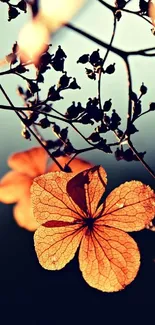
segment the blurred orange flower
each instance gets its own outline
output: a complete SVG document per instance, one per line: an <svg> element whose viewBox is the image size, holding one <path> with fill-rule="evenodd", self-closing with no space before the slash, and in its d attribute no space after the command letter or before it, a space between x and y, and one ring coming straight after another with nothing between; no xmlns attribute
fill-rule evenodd
<svg viewBox="0 0 155 325"><path fill-rule="evenodd" d="M83 5L86 0L56 0L58 1L50 0L40 0L40 9L36 17L22 28L19 34L18 42L20 50L20 56L23 62L27 57L37 63L41 54L43 53L46 47L45 43L49 43L50 34L53 33L64 24L68 22L79 10Z"/></svg>
<svg viewBox="0 0 155 325"><path fill-rule="evenodd" d="M79 246L79 259L80 269L84 278L89 285L102 291L110 292L120 290L133 281L137 274L140 264L140 254L136 242L126 233L143 229L154 217L155 209L155 195L152 189L138 181L133 181L127 182L114 189L103 203L99 205L99 201L105 190L107 180L105 170L100 166L96 166L77 174L67 174L63 172L48 173L35 179L31 188L33 212L37 222L41 224L36 231L34 237L35 249L40 263L45 269L52 270L57 270L61 269L74 257L75 253Z"/></svg>
<svg viewBox="0 0 155 325"><path fill-rule="evenodd" d="M58 170L58 166L54 163L53 163L47 168L48 155L45 150L41 147L37 147L26 151L13 154L8 158L8 165L12 170L7 173L0 181L0 201L7 204L10 203L17 203L14 207L13 211L14 217L17 223L22 227L28 230L32 231L36 230L39 225L36 221L32 213L30 197L30 188L33 182L33 179L38 176L46 173L50 171L54 171ZM74 159L70 165L71 169L75 172L81 171L92 166L91 164L83 160L78 159ZM70 158L66 157L57 158L60 164L64 167Z"/></svg>

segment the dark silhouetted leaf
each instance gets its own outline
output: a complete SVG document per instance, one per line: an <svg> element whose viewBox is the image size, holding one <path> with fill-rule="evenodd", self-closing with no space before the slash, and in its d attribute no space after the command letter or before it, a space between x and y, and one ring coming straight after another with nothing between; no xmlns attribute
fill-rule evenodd
<svg viewBox="0 0 155 325"><path fill-rule="evenodd" d="M122 147L121 149L117 148L114 154L115 154L115 157L117 161L119 161L123 159L123 152L124 154Z"/></svg>
<svg viewBox="0 0 155 325"><path fill-rule="evenodd" d="M54 86L50 87L48 93L48 99L52 101L56 101L64 98L62 96L61 97L59 91L57 90L55 90L55 84Z"/></svg>
<svg viewBox="0 0 155 325"><path fill-rule="evenodd" d="M103 120L105 124L109 126L110 124L110 120L111 120L109 116L106 114L104 114Z"/></svg>
<svg viewBox="0 0 155 325"><path fill-rule="evenodd" d="M7 62L8 63L12 65L13 64L17 63L18 61L17 62L17 57L15 53L13 53L15 52L11 53L5 56L5 58Z"/></svg>
<svg viewBox="0 0 155 325"><path fill-rule="evenodd" d="M88 141L89 140L93 142L98 142L102 139L101 138L98 132L94 132L88 137Z"/></svg>
<svg viewBox="0 0 155 325"><path fill-rule="evenodd" d="M112 105L111 99L110 99L106 101L105 102L103 106L103 108L104 112L108 112L110 109Z"/></svg>
<svg viewBox="0 0 155 325"><path fill-rule="evenodd" d="M85 68L86 69L86 73L89 78L93 80L96 80L96 75L93 70Z"/></svg>
<svg viewBox="0 0 155 325"><path fill-rule="evenodd" d="M77 63L87 64L86 63L88 62L89 58L89 54L85 54L81 56L77 61Z"/></svg>
<svg viewBox="0 0 155 325"><path fill-rule="evenodd" d="M117 20L117 21L121 21L120 20L122 16L121 10L116 10L115 12L115 16Z"/></svg>
<svg viewBox="0 0 155 325"><path fill-rule="evenodd" d="M20 86L18 86L17 89L17 93L19 96L23 96L25 94L23 88Z"/></svg>
<svg viewBox="0 0 155 325"><path fill-rule="evenodd" d="M128 149L123 152L123 159L129 162L134 160L134 156L132 151L130 148Z"/></svg>
<svg viewBox="0 0 155 325"><path fill-rule="evenodd" d="M126 4L126 1L124 0L115 0L115 6L120 9L124 8Z"/></svg>
<svg viewBox="0 0 155 325"><path fill-rule="evenodd" d="M148 2L144 0L140 0L139 3L139 7L142 13L147 13L148 15L148 11L149 1Z"/></svg>
<svg viewBox="0 0 155 325"><path fill-rule="evenodd" d="M141 159L143 159L146 153L146 151L142 152L139 152L138 154ZM134 154L133 157L135 161L139 161L138 157Z"/></svg>
<svg viewBox="0 0 155 325"><path fill-rule="evenodd" d="M136 103L138 99L136 93L132 91L130 94L130 96L131 100L135 102Z"/></svg>
<svg viewBox="0 0 155 325"><path fill-rule="evenodd" d="M10 5L9 4L8 11L8 21L12 21L10 20L14 19L20 14L16 8Z"/></svg>
<svg viewBox="0 0 155 325"><path fill-rule="evenodd" d="M25 139L30 140L31 140L31 136L30 132L26 129L24 129L21 133L21 134Z"/></svg>
<svg viewBox="0 0 155 325"><path fill-rule="evenodd" d="M15 67L15 72L16 72L21 74L26 72L30 70L28 69L27 69L21 64L19 64L19 65Z"/></svg>
<svg viewBox="0 0 155 325"><path fill-rule="evenodd" d="M65 72L64 75L61 76L57 86L57 90L58 88L59 90L67 87L71 78L72 77L68 77L67 74L67 72Z"/></svg>
<svg viewBox="0 0 155 325"><path fill-rule="evenodd" d="M66 141L68 134L68 127L64 128L60 131L60 139L63 139L61 140Z"/></svg>
<svg viewBox="0 0 155 325"><path fill-rule="evenodd" d="M99 50L98 48L98 50L93 52L90 56L90 59L89 60L92 65L96 64L99 60L100 59Z"/></svg>
<svg viewBox="0 0 155 325"><path fill-rule="evenodd" d="M68 119L72 119L77 117L78 116L78 112L76 110L75 102L73 101L71 106L67 108L66 114L65 115Z"/></svg>
<svg viewBox="0 0 155 325"><path fill-rule="evenodd" d="M58 59L54 57L54 59L52 59L51 64L54 69L54 70L64 72L64 61L65 59L64 58L60 59Z"/></svg>
<svg viewBox="0 0 155 325"><path fill-rule="evenodd" d="M26 13L27 11L27 6L26 1L23 0L19 1L19 3L17 5L18 8Z"/></svg>
<svg viewBox="0 0 155 325"><path fill-rule="evenodd" d="M81 87L77 84L76 79L77 78L73 78L73 81L69 84L69 88L72 89L81 89Z"/></svg>
<svg viewBox="0 0 155 325"><path fill-rule="evenodd" d="M46 118L41 119L39 122L42 128L45 129L51 126L49 125L51 124L49 120L45 117Z"/></svg>
<svg viewBox="0 0 155 325"><path fill-rule="evenodd" d="M139 102L135 102L133 108L133 120L135 120L141 113L142 108L141 105L141 101L137 101Z"/></svg>
<svg viewBox="0 0 155 325"><path fill-rule="evenodd" d="M52 155L55 157L60 157L64 155L64 152L62 151L58 148L57 150L52 152Z"/></svg>
<svg viewBox="0 0 155 325"><path fill-rule="evenodd" d="M90 114L86 114L84 115L77 121L83 124L89 124L93 125L94 123L91 119L89 115Z"/></svg>
<svg viewBox="0 0 155 325"><path fill-rule="evenodd" d="M150 103L149 108L150 111L154 111L155 109L155 102L151 102L153 103Z"/></svg>
<svg viewBox="0 0 155 325"><path fill-rule="evenodd" d="M100 133L105 133L109 130L106 125L106 123L105 125L102 121L101 125L96 128L96 131Z"/></svg>
<svg viewBox="0 0 155 325"><path fill-rule="evenodd" d="M112 151L109 145L106 144L107 140L106 139L102 139L98 142L97 146L102 149L105 153L112 153Z"/></svg>
<svg viewBox="0 0 155 325"><path fill-rule="evenodd" d="M138 129L133 125L135 124L130 124L128 128L127 133L129 135L133 134L139 131L140 130L136 130Z"/></svg>
<svg viewBox="0 0 155 325"><path fill-rule="evenodd" d="M37 76L37 82L42 83L44 83L44 76L39 72Z"/></svg>
<svg viewBox="0 0 155 325"><path fill-rule="evenodd" d="M112 113L110 126L111 130L115 130L120 124L121 119L119 115L117 114L115 109L113 109L113 113Z"/></svg>
<svg viewBox="0 0 155 325"><path fill-rule="evenodd" d="M144 84L143 82L140 88L141 95L145 95L147 92L147 88Z"/></svg>
<svg viewBox="0 0 155 325"><path fill-rule="evenodd" d="M37 84L29 80L28 83L27 81L29 91L33 94L39 91L40 91L40 90Z"/></svg>
<svg viewBox="0 0 155 325"><path fill-rule="evenodd" d="M109 74L113 74L115 71L115 63L113 64L111 64L106 68L105 73Z"/></svg>
<svg viewBox="0 0 155 325"><path fill-rule="evenodd" d="M57 134L58 136L60 133L60 128L55 122L54 125L52 127L53 132Z"/></svg>
<svg viewBox="0 0 155 325"><path fill-rule="evenodd" d="M75 150L69 139L67 139L66 143L65 141L64 151L65 153L70 155L71 154L75 152Z"/></svg>
<svg viewBox="0 0 155 325"><path fill-rule="evenodd" d="M61 60L59 59L67 58L67 56L63 50L60 45L59 45L57 50L55 54L55 59Z"/></svg>

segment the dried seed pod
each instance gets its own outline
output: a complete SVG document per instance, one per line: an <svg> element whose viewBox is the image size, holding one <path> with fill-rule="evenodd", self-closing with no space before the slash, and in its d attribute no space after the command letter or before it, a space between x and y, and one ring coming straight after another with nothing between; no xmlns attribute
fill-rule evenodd
<svg viewBox="0 0 155 325"><path fill-rule="evenodd" d="M90 59L89 60L92 65L96 64L99 60L100 59L99 50L100 49L97 50L92 52L91 56L90 54Z"/></svg>
<svg viewBox="0 0 155 325"><path fill-rule="evenodd" d="M141 95L145 95L147 92L147 88L144 84L143 82L140 88Z"/></svg>
<svg viewBox="0 0 155 325"><path fill-rule="evenodd" d="M17 6L18 8L26 13L27 11L27 6L26 1L22 0L17 4Z"/></svg>
<svg viewBox="0 0 155 325"><path fill-rule="evenodd" d="M89 60L89 54L85 54L80 57L79 58L77 61L77 63L79 63L86 64Z"/></svg>
<svg viewBox="0 0 155 325"><path fill-rule="evenodd" d="M104 112L108 112L110 109L112 105L112 104L111 100L113 99L110 99L106 101L105 102L103 106L103 110Z"/></svg>
<svg viewBox="0 0 155 325"><path fill-rule="evenodd" d="M24 128L21 133L22 136L26 139L31 140L31 136L30 132L26 129Z"/></svg>
<svg viewBox="0 0 155 325"><path fill-rule="evenodd" d="M44 119L41 119L39 123L40 123L40 126L44 129L50 127L50 123L51 124L49 120L46 118L42 118Z"/></svg>
<svg viewBox="0 0 155 325"><path fill-rule="evenodd" d="M67 56L63 50L60 45L59 45L57 50L55 54L55 59L58 59L67 58Z"/></svg>
<svg viewBox="0 0 155 325"><path fill-rule="evenodd" d="M76 78L73 78L73 81L69 84L69 88L74 89L81 89L81 88L77 83Z"/></svg>
<svg viewBox="0 0 155 325"><path fill-rule="evenodd" d="M12 21L10 20L14 19L20 14L16 8L10 5L9 4L8 11L8 21Z"/></svg>
<svg viewBox="0 0 155 325"><path fill-rule="evenodd" d="M115 63L111 64L106 68L105 73L109 74L113 74L115 71Z"/></svg>
<svg viewBox="0 0 155 325"><path fill-rule="evenodd" d="M68 77L67 74L67 73L65 70L64 75L61 76L58 83L57 88L58 89L60 90L60 87L62 89L67 87L71 78L72 77Z"/></svg>

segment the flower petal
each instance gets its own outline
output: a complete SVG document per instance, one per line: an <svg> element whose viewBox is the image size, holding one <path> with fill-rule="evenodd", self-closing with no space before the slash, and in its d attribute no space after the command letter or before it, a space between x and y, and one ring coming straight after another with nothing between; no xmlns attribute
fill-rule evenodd
<svg viewBox="0 0 155 325"><path fill-rule="evenodd" d="M36 147L26 151L13 154L8 158L8 163L9 167L19 172L30 176L31 177L35 177L45 173L48 156L45 150L41 147Z"/></svg>
<svg viewBox="0 0 155 325"><path fill-rule="evenodd" d="M118 291L124 289L126 285L132 282L136 276L140 265L140 256L138 248L136 242L127 234L123 231L108 227L100 227L96 225L92 233L90 234L87 233L83 238L80 246L79 257L80 268L83 276L87 283L91 286L102 291L109 292Z"/></svg>
<svg viewBox="0 0 155 325"><path fill-rule="evenodd" d="M26 229L30 231L35 231L39 226L39 225L33 215L32 206L31 208L30 192L22 199L14 206L13 211L14 217L16 221L19 226Z"/></svg>
<svg viewBox="0 0 155 325"><path fill-rule="evenodd" d="M10 171L1 179L0 184L0 201L6 203L12 203L16 202L22 198L24 197L25 193L30 187L32 183L32 179L26 175L24 175L14 171Z"/></svg>
<svg viewBox="0 0 155 325"><path fill-rule="evenodd" d="M73 170L71 171L77 173L79 172L90 168L94 165L82 159L74 158L69 165L69 167ZM66 156L67 157L61 157L57 158L57 160L61 165L63 167L66 165L71 158ZM59 169L56 163L52 163L48 168L48 172L60 171L59 170Z"/></svg>
<svg viewBox="0 0 155 325"><path fill-rule="evenodd" d="M73 173L55 172L53 173L49 173L36 178L35 179L31 188L33 212L35 217L38 222L42 224L48 221L54 220L67 221L71 222L77 219L81 219L83 216L83 212L73 201L66 191L66 187L67 183L74 175Z"/></svg>
<svg viewBox="0 0 155 325"><path fill-rule="evenodd" d="M105 202L105 207L102 216L99 220L100 224L115 227L122 230L127 231L136 231L145 228L148 223L154 218L155 210L155 194L153 190L148 186L138 181L130 181L132 182L127 182L114 189L107 198Z"/></svg>
<svg viewBox="0 0 155 325"><path fill-rule="evenodd" d="M93 216L97 208L99 201L105 190L105 187L107 183L107 179L105 170L100 166L95 166L78 174L69 181L67 185L67 191L68 193L77 205L85 212L87 216L89 215Z"/></svg>
<svg viewBox="0 0 155 325"><path fill-rule="evenodd" d="M40 226L35 233L34 237L35 249L40 263L43 268L50 270L57 270L61 269L73 258L82 238L84 232L85 231L76 224L73 225L71 224L68 226L58 226L50 228L48 227Z"/></svg>

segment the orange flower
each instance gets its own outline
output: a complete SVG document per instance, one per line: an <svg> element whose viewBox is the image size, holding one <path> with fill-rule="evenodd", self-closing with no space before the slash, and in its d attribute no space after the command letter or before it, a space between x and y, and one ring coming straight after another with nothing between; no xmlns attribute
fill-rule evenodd
<svg viewBox="0 0 155 325"><path fill-rule="evenodd" d="M133 181L127 182L114 189L103 203L99 205L99 201L104 192L107 181L105 170L100 166L95 166L76 175L60 172L50 173L36 178L33 183L31 190L33 211L36 218L37 222L41 224L36 231L34 237L35 249L40 263L45 269L54 270L62 269L74 256L79 246L79 259L80 269L84 278L89 285L100 290L108 292L117 291L122 289L127 285L132 282L137 274L140 264L140 254L136 243L125 231L130 232L143 229L154 217L155 207L155 195L152 189L138 181Z"/></svg>
<svg viewBox="0 0 155 325"><path fill-rule="evenodd" d="M28 230L32 231L36 230L39 225L36 221L32 213L30 198L30 188L33 182L33 179L38 176L46 173L46 172L58 170L58 166L54 163L53 163L46 169L47 164L48 156L45 150L41 147L37 147L26 151L13 154L9 157L8 162L9 167L14 170L8 172L0 181L0 201L4 203L17 203L14 207L13 213L16 221L20 226ZM87 162L83 160L78 159L74 159L70 165L74 172L78 172L91 167L92 165ZM61 157L57 159L63 167L67 163L70 158L65 157Z"/></svg>

